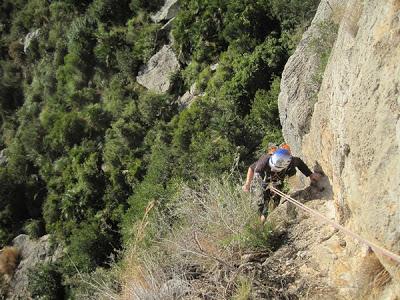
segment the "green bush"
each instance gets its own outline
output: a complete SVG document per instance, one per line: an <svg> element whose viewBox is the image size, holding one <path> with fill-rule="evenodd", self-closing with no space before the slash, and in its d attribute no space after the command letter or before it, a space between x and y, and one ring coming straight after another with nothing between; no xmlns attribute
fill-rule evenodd
<svg viewBox="0 0 400 300"><path fill-rule="evenodd" d="M237 281L236 288L235 292L232 297L232 300L250 300L252 299L251 295L252 287L252 283L250 278L246 277L239 277Z"/></svg>
<svg viewBox="0 0 400 300"><path fill-rule="evenodd" d="M0 198L0 244L4 246L8 244L14 236L13 236L20 226L25 217L29 215L25 205L24 190L24 186L20 183L23 182L23 178L18 178L16 175L6 168L0 167L0 194L2 195Z"/></svg>
<svg viewBox="0 0 400 300"><path fill-rule="evenodd" d="M286 29L293 28L297 26L305 23L309 23L313 17L320 2L319 0L270 0L271 4L271 10L273 14L278 20L280 22L280 26Z"/></svg>
<svg viewBox="0 0 400 300"><path fill-rule="evenodd" d="M263 154L269 142L279 143L284 141L280 129L280 124L278 108L278 99L280 88L280 79L275 77L271 84L270 90L259 89L255 94L251 110L245 121L247 136L246 144L251 145L260 149Z"/></svg>
<svg viewBox="0 0 400 300"><path fill-rule="evenodd" d="M205 90L210 79L212 75L212 72L209 66L202 71L200 73L198 76L198 78L196 84L196 88L201 92Z"/></svg>
<svg viewBox="0 0 400 300"><path fill-rule="evenodd" d="M143 64L147 62L155 52L157 49L157 35L161 25L143 22L134 18L128 22L126 37L127 44L131 44L132 51L131 54L133 58Z"/></svg>
<svg viewBox="0 0 400 300"><path fill-rule="evenodd" d="M38 265L31 269L28 276L28 289L30 292L32 298L35 299L54 300L63 299L65 294L64 288L62 284L62 276L59 270L59 267L54 264L47 263L45 264Z"/></svg>

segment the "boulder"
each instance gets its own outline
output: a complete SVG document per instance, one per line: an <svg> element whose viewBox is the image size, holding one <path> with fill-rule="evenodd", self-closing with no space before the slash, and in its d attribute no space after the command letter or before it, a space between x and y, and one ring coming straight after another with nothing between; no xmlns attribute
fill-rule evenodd
<svg viewBox="0 0 400 300"><path fill-rule="evenodd" d="M155 14L151 16L152 21L156 23L162 22L163 21L167 21L175 17L177 14L179 10L179 5L177 0L166 0L162 8Z"/></svg>
<svg viewBox="0 0 400 300"><path fill-rule="evenodd" d="M27 235L22 234L16 237L13 241L13 246L17 248L20 252L20 262L14 274L10 283L9 294L9 299L28 299L30 298L28 290L28 275L30 269L41 263L50 262L54 262L62 256L62 248L54 246L50 240L50 235L43 236L37 240L33 240Z"/></svg>
<svg viewBox="0 0 400 300"><path fill-rule="evenodd" d="M0 166L5 166L7 164L6 149L4 149L0 151Z"/></svg>
<svg viewBox="0 0 400 300"><path fill-rule="evenodd" d="M168 91L171 87L171 83L170 76L174 73L179 70L180 66L176 56L171 46L166 45L157 53L156 53L142 69L137 77L137 82L142 85L148 89L158 93L163 93Z"/></svg>

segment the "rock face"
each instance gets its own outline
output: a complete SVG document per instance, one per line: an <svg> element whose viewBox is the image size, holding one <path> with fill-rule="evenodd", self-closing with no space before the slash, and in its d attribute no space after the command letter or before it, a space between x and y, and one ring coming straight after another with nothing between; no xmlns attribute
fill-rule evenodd
<svg viewBox="0 0 400 300"><path fill-rule="evenodd" d="M167 21L175 17L177 14L179 10L179 5L177 0L166 0L162 8L156 14L151 16L152 21L156 23L158 23L162 21Z"/></svg>
<svg viewBox="0 0 400 300"><path fill-rule="evenodd" d="M301 155L301 142L303 137L309 130L312 114L314 109L313 105L321 84L315 78L319 68L321 57L321 53L320 49L316 49L316 44L320 43L319 38L323 33L320 28L322 23L331 20L337 22L340 17L334 14L333 7L338 10L343 8L347 2L346 0L335 0L330 2L323 0L320 4L317 12L311 25L304 35L295 52L289 59L285 67L282 77L281 92L279 96L279 100L280 118L284 135L287 141L290 142L292 149L297 155Z"/></svg>
<svg viewBox="0 0 400 300"><path fill-rule="evenodd" d="M137 77L137 82L139 83L148 89L158 93L163 93L168 91L171 86L170 75L179 70L179 63L176 56L171 47L171 46L166 45L150 59L146 66L144 66L142 70Z"/></svg>
<svg viewBox="0 0 400 300"><path fill-rule="evenodd" d="M30 269L40 263L53 262L60 258L62 254L62 249L52 246L50 239L50 235L46 235L37 240L30 239L28 235L19 235L13 240L13 244L20 252L20 262L10 283L9 299L29 299L28 284L28 274Z"/></svg>
<svg viewBox="0 0 400 300"><path fill-rule="evenodd" d="M365 1L359 0L342 1L337 0L322 0L313 24L305 34L299 47L286 65L282 80L279 101L280 116L286 141L291 144L296 155L302 156L310 165L317 165L327 175L332 186L335 207L336 219L350 229L367 239L395 253L400 254L400 151L400 53L400 0L378 0ZM400 270L396 263L376 252L367 251L361 244L345 236L346 246L340 251L347 255L338 255L338 259L333 262L327 276L335 282L342 297L359 297L362 290L368 290L377 278L362 278L367 268L383 269L388 278L380 289L380 297L391 299L400 293ZM309 81L318 72L319 57L311 52L313 36L318 42L318 23L326 20L337 23L339 27L336 39L324 72L321 86L310 86Z"/></svg>

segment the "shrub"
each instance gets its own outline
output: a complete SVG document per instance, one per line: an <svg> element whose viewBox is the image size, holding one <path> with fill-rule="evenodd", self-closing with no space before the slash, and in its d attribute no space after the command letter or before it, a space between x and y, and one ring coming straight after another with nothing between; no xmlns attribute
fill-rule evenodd
<svg viewBox="0 0 400 300"><path fill-rule="evenodd" d="M131 13L129 6L129 0L122 0L118 1L108 0L94 0L90 5L88 11L89 15L93 16L96 19L104 23L109 22L120 24L124 24L127 20Z"/></svg>
<svg viewBox="0 0 400 300"><path fill-rule="evenodd" d="M271 0L271 10L273 14L280 22L280 26L285 29L292 28L298 25L304 24L306 22L310 22L313 17L320 2L319 0Z"/></svg>
<svg viewBox="0 0 400 300"><path fill-rule="evenodd" d="M202 71L200 73L198 76L198 78L196 84L196 88L197 88L202 92L206 89L208 82L210 79L212 75L212 72L209 66Z"/></svg>
<svg viewBox="0 0 400 300"><path fill-rule="evenodd" d="M143 23L139 22L139 24L135 22L135 18L134 20L129 21L126 36L126 41L131 44L132 52L132 57L137 60L141 63L146 63L151 57L157 49L157 36L160 26L157 24L153 24Z"/></svg>
<svg viewBox="0 0 400 300"><path fill-rule="evenodd" d="M150 12L158 10L162 5L164 2L161 0L155 0L151 1L145 0L131 0L130 5L131 10L135 13L137 13L141 10L144 10Z"/></svg>
<svg viewBox="0 0 400 300"><path fill-rule="evenodd" d="M48 122L48 133L45 138L45 142L51 150L57 153L61 154L66 150L80 143L84 137L86 133L87 129L87 124L86 120L82 118L79 114L71 112L72 113L53 112L47 117L53 121ZM43 125L47 127L47 123Z"/></svg>
<svg viewBox="0 0 400 300"><path fill-rule="evenodd" d="M252 284L250 279L245 277L240 277L238 280L235 292L232 298L232 300L251 300L252 298L251 296Z"/></svg>
<svg viewBox="0 0 400 300"><path fill-rule="evenodd" d="M64 288L62 284L62 277L58 267L54 264L48 263L38 265L31 269L28 275L28 290L30 291L32 299L54 300L63 299L65 293Z"/></svg>
<svg viewBox="0 0 400 300"><path fill-rule="evenodd" d="M75 267L81 272L89 272L94 270L98 266L104 265L107 263L106 259L112 252L114 250L112 246L112 235L108 232L106 228L102 228L101 225L94 221L92 222L87 221L82 223L71 231L72 233L69 238L68 254L69 258L65 260L64 264L66 268L66 272L73 275L76 271Z"/></svg>
<svg viewBox="0 0 400 300"><path fill-rule="evenodd" d="M147 92L142 94L139 98L138 108L141 114L142 119L147 126L151 126L155 124L157 120L169 121L177 110L177 105L173 97L165 94L156 94L152 92Z"/></svg>
<svg viewBox="0 0 400 300"><path fill-rule="evenodd" d="M32 238L36 239L43 235L45 232L43 222L42 220L31 220L33 219L26 221L24 225L24 229L25 233L29 235Z"/></svg>
<svg viewBox="0 0 400 300"><path fill-rule="evenodd" d="M95 271L88 273L80 273L72 277L69 277L66 281L69 285L73 287L70 291L69 299L85 299L89 300L108 299L120 299L119 295L120 289L120 284L114 270L98 267Z"/></svg>

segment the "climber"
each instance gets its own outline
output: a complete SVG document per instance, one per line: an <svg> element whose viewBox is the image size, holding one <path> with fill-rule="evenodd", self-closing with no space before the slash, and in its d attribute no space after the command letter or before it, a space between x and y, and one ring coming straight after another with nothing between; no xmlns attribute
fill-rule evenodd
<svg viewBox="0 0 400 300"><path fill-rule="evenodd" d="M282 144L279 148L273 145L269 147L268 152L260 157L259 160L252 164L248 169L246 182L242 188L244 192L249 192L253 178L257 178L263 189L263 201L259 203L260 220L262 224L265 222L268 211L268 205L272 209L278 205L280 200L280 196L272 193L268 188L268 184L272 184L276 188L280 190L283 186L283 182L286 176L294 176L296 173L296 168L300 170L304 175L310 178L311 182L315 182L319 180L321 176L319 173L313 173L303 161L298 157L291 156L290 147L286 144Z"/></svg>

